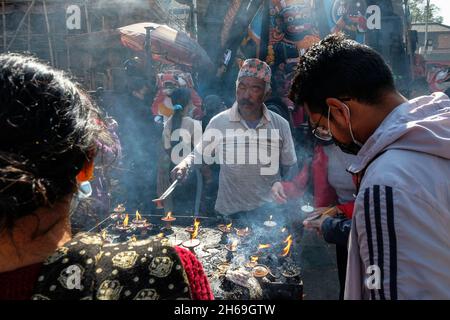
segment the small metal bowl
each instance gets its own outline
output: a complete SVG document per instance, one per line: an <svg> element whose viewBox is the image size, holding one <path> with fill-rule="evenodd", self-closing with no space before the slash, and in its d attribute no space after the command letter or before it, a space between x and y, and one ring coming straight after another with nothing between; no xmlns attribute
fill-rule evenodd
<svg viewBox="0 0 450 320"><path fill-rule="evenodd" d="M252 269L252 275L256 278L262 278L268 275L270 271L268 267L264 265L258 264Z"/></svg>

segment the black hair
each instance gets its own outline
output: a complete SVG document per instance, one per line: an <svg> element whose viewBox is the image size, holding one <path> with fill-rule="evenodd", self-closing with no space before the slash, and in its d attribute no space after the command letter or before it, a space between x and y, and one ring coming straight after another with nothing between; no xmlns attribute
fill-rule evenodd
<svg viewBox="0 0 450 320"><path fill-rule="evenodd" d="M134 58L127 59L124 63L124 68L127 75L131 77L139 77L143 78L145 77L144 72L144 63L142 59L138 57L132 57Z"/></svg>
<svg viewBox="0 0 450 320"><path fill-rule="evenodd" d="M186 88L176 88L170 95L173 107L177 105L181 106L181 109L175 108L173 116L172 116L170 133L174 132L181 127L183 115L185 108L187 108L191 101L191 91ZM171 141L172 147L179 143L180 137L177 141Z"/></svg>
<svg viewBox="0 0 450 320"><path fill-rule="evenodd" d="M16 54L1 54L0 59L0 94L2 101L0 110L0 232L5 228L10 230L18 219L31 214L40 207L49 207L77 189L76 177L87 160L92 160L96 152L96 144L108 145L112 141L100 116L100 112L88 95L62 72L54 69L32 57Z"/></svg>
<svg viewBox="0 0 450 320"><path fill-rule="evenodd" d="M150 87L149 83L148 82L145 78L136 76L130 76L128 79L128 89L130 92L137 91L138 91L145 87Z"/></svg>
<svg viewBox="0 0 450 320"><path fill-rule="evenodd" d="M326 37L318 43L314 45L300 58L291 90L290 97L296 104L301 105L305 103L312 112L326 114L328 109L326 98L352 98L371 105L375 105L381 102L384 93L396 90L392 73L388 66L380 55L369 47L352 40L346 39L343 34L333 34Z"/></svg>
<svg viewBox="0 0 450 320"><path fill-rule="evenodd" d="M225 103L221 97L217 95L208 95L203 99L202 104L203 115L202 120L202 129L205 130L207 125L213 117L226 109Z"/></svg>
<svg viewBox="0 0 450 320"><path fill-rule="evenodd" d="M224 110L225 106L225 104L223 100L220 96L216 95L208 95L203 99L202 106L202 110L203 110L205 114L209 114L213 116L218 113Z"/></svg>

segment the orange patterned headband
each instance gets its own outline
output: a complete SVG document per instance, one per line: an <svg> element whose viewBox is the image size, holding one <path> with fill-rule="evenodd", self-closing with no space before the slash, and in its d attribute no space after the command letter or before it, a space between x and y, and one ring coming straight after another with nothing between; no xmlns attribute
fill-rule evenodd
<svg viewBox="0 0 450 320"><path fill-rule="evenodd" d="M265 62L255 58L245 60L239 72L238 80L242 77L251 77L263 80L267 83L270 83L271 79L271 70L268 64Z"/></svg>

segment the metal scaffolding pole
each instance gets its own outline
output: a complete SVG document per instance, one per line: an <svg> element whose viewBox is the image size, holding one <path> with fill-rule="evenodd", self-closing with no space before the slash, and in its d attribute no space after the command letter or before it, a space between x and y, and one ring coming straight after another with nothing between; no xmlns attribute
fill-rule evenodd
<svg viewBox="0 0 450 320"><path fill-rule="evenodd" d="M31 52L31 15L28 15L27 22L27 51Z"/></svg>
<svg viewBox="0 0 450 320"><path fill-rule="evenodd" d="M414 62L415 52L413 52L412 48L413 46L410 33L411 27L410 15L408 15L409 9L409 4L408 0L404 0L403 2L404 8L403 7L404 13L404 28L405 40L407 48L407 51L409 59L409 73L412 81L415 77L414 72Z"/></svg>
<svg viewBox="0 0 450 320"><path fill-rule="evenodd" d="M196 41L198 38L198 14L197 10L198 10L197 4L197 0L193 0L191 9L192 11L192 29L193 37Z"/></svg>
<svg viewBox="0 0 450 320"><path fill-rule="evenodd" d="M84 7L85 11L86 23L87 29L87 33L91 33L91 26L90 22L88 9L87 4L87 2L85 2Z"/></svg>
<svg viewBox="0 0 450 320"><path fill-rule="evenodd" d="M3 51L6 52L6 45L7 41L6 36L7 38L6 31L6 22L5 5L5 0L3 0L2 3L2 15L3 33Z"/></svg>
<svg viewBox="0 0 450 320"><path fill-rule="evenodd" d="M66 41L66 50L67 66L67 70L71 72L71 60L70 49L68 44Z"/></svg>
<svg viewBox="0 0 450 320"><path fill-rule="evenodd" d="M426 9L426 14L425 29L424 46L424 56L425 58L427 54L428 40L429 21L430 11L430 0L427 0Z"/></svg>
<svg viewBox="0 0 450 320"><path fill-rule="evenodd" d="M13 37L7 47L5 51L8 51L15 40L26 19L30 13L30 12L36 1L37 0L33 0L29 7L28 8L24 16L20 22L17 28Z"/></svg>
<svg viewBox="0 0 450 320"><path fill-rule="evenodd" d="M93 59L92 54L90 54L88 60L88 66L89 70L87 74L88 79L86 80L89 84L89 88L90 88L94 90L95 82L95 76L92 70L93 63ZM87 33L91 33L91 25L89 15L87 0L84 5L86 21Z"/></svg>
<svg viewBox="0 0 450 320"><path fill-rule="evenodd" d="M47 33L48 44L49 48L50 60L52 66L55 66L53 50L53 48L50 31L50 26L49 22L47 9L45 0L42 0L43 4L44 14L46 23Z"/></svg>

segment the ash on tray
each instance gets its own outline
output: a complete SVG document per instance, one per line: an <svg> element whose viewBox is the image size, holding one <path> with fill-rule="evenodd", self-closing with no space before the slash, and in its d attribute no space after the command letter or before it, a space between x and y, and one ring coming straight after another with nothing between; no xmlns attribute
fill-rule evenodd
<svg viewBox="0 0 450 320"><path fill-rule="evenodd" d="M289 292L295 292L294 297L301 298L303 289L299 259L300 246L294 246L288 256L282 258L281 254L285 245L283 241L287 234L281 234L277 227L268 232L262 224L260 228L251 227L252 232L246 238L239 237L233 232L226 235L226 243L223 243L224 235L219 229L214 219L210 221L201 220L197 238L201 242L193 251L202 264L216 299L232 300L284 299L292 299L293 295L289 296ZM171 245L189 240L191 235L186 229L192 221L184 221L178 218L172 226L173 234L165 235L161 230L165 224L159 222L160 218L147 218L149 222L155 224L147 237L135 232L133 236L139 240L154 236L165 237ZM265 265L270 270L266 276L259 278L252 277L252 269L249 264L251 257L259 259L257 264ZM116 242L123 240L123 235L118 239L119 231L112 227L107 229L106 239ZM238 239L236 250L231 253L225 248ZM267 248L258 250L258 244L272 244ZM127 239L133 238L128 233Z"/></svg>
<svg viewBox="0 0 450 320"><path fill-rule="evenodd" d="M297 277L301 275L301 271L300 267L293 263L294 262L289 262L284 264L283 263L281 275L282 274L285 278L292 278Z"/></svg>

